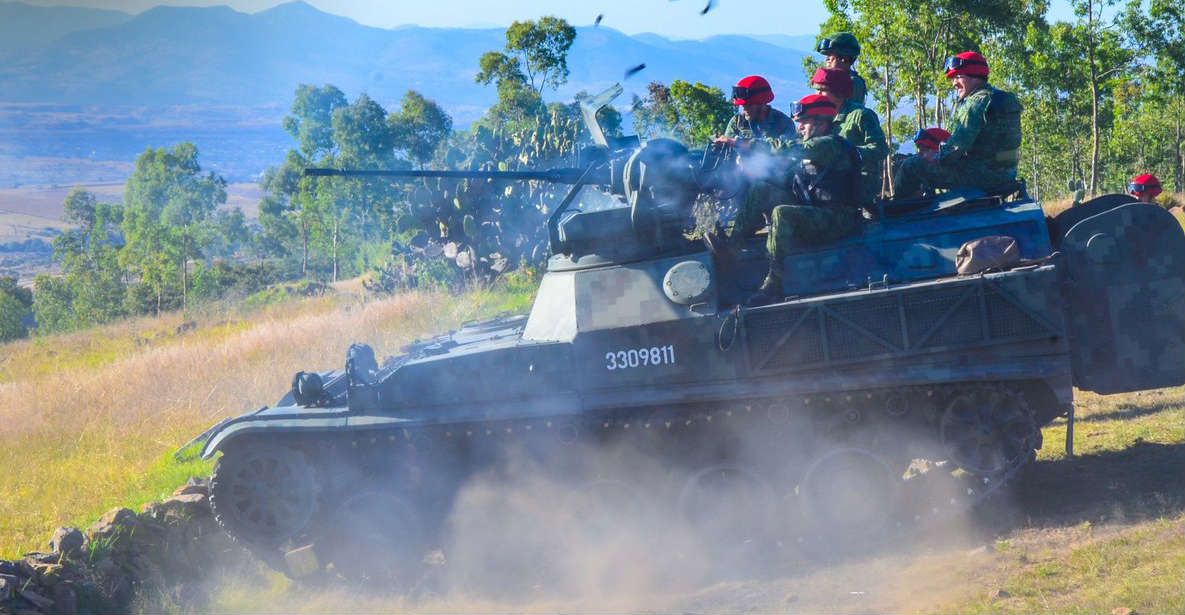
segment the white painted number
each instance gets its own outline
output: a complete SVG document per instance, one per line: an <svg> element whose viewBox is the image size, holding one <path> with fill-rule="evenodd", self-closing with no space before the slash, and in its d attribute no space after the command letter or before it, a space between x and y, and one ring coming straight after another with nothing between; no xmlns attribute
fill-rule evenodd
<svg viewBox="0 0 1185 615"><path fill-rule="evenodd" d="M648 366L667 365L675 364L675 349L672 344L660 347L652 347L612 351L605 353L606 369L612 371Z"/></svg>

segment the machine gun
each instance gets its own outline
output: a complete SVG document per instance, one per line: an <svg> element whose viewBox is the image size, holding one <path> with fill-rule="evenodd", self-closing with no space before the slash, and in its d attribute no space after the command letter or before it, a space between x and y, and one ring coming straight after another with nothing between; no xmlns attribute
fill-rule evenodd
<svg viewBox="0 0 1185 615"><path fill-rule="evenodd" d="M576 167L515 171L475 170L406 170L306 168L303 175L310 177L381 177L396 180L429 179L472 179L546 182L571 186L564 198L553 210L547 222L549 244L553 254L567 251L571 247L563 240L560 226L564 215L584 186L595 186L612 195L623 199L629 206L629 224L638 235L660 247L671 235L669 229L690 219L692 206L699 194L736 194L736 157L730 148L713 145L702 151L688 149L677 141L660 138L641 143L637 136L615 138L606 135L596 114L623 92L619 83L595 96L579 102L593 144L577 151Z"/></svg>

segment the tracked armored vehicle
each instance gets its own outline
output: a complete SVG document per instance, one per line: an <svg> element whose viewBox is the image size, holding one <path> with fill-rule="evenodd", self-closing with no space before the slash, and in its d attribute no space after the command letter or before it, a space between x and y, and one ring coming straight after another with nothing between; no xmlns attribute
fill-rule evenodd
<svg viewBox="0 0 1185 615"><path fill-rule="evenodd" d="M698 193L717 187L701 161L670 142L650 142L632 151L603 137L594 114L611 92L584 109L600 151L575 169L490 179L543 179L574 184L548 221L552 255L530 314L471 323L378 361L370 347L352 346L342 368L298 373L280 402L220 423L207 434L202 456L221 454L212 481L212 507L225 530L294 575L329 568L343 575L406 577L439 542L459 487L516 449L558 473L579 472L565 459L570 450L628 442L668 467L666 482L630 491L667 502L693 522L707 500L760 510L749 518L771 537L808 541L856 533L914 515L921 498L911 495L911 470L924 458L958 484L949 494L973 503L1009 481L1043 446L1040 427L1066 416L1072 434L1074 388L1109 394L1185 383L1185 236L1175 219L1161 208L1117 195L1099 197L1049 219L1019 184L993 193L948 194L930 200L883 202L858 236L787 256L784 301L757 308L742 307L768 269L760 239L754 238L727 268L685 230L689 205ZM967 242L987 236L1012 237L1021 260L1002 270L956 275L956 252ZM590 183L622 197L619 206L585 211L572 204ZM628 469L617 476L570 476L589 485L631 482Z"/></svg>

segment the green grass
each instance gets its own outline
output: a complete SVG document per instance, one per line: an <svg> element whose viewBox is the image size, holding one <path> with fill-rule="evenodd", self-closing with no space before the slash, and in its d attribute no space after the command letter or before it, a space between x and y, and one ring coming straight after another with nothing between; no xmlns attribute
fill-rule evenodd
<svg viewBox="0 0 1185 615"><path fill-rule="evenodd" d="M288 301L253 310L227 309L135 319L79 332L0 345L0 469L0 558L11 559L29 551L43 549L54 528L70 524L84 529L110 508L122 506L138 511L144 503L161 499L191 476L209 475L211 463L192 459L174 460L173 451L217 421L275 401L287 387L292 371L337 365L350 341L370 342L380 354L390 354L413 339L447 330L466 320L486 317L528 304L534 287L520 284L472 292L455 297L416 293L385 299L343 294ZM178 326L191 320L196 327L178 333Z"/></svg>
<svg viewBox="0 0 1185 615"><path fill-rule="evenodd" d="M1185 517L1160 519L1130 528L1113 537L1101 539L1086 538L1085 544L1063 548L1052 546L1030 553L1007 552L1004 557L1009 560L1002 568L1003 575L998 585L1008 596L992 599L986 595L969 601L940 607L938 612L981 613L1110 613L1113 609L1125 607L1136 613L1180 613L1185 611Z"/></svg>
<svg viewBox="0 0 1185 615"><path fill-rule="evenodd" d="M1005 526L994 541L994 553L976 570L962 576L963 597L925 611L959 613L1108 613L1123 606L1137 613L1185 613L1185 488L1185 387L1128 394L1103 396L1079 392L1076 399L1075 456L1067 459L1064 450L1066 420L1059 420L1044 429L1045 444L1033 469L1020 486L1016 504L1027 518L1016 527ZM992 589L1006 591L1006 597L990 598Z"/></svg>

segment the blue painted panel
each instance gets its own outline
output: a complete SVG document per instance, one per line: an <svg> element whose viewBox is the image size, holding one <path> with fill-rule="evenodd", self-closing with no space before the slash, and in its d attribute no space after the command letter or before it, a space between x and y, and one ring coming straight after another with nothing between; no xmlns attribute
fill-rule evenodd
<svg viewBox="0 0 1185 615"><path fill-rule="evenodd" d="M1044 214L1037 203L1027 200L992 208L964 211L937 208L905 217L866 223L861 234L817 249L792 252L786 259L785 293L789 296L806 296L853 288L864 288L887 278L891 284L955 275L955 255L961 245L969 241L991 235L1005 235L1017 239L1022 259L1034 259L1046 256L1052 251Z"/></svg>

